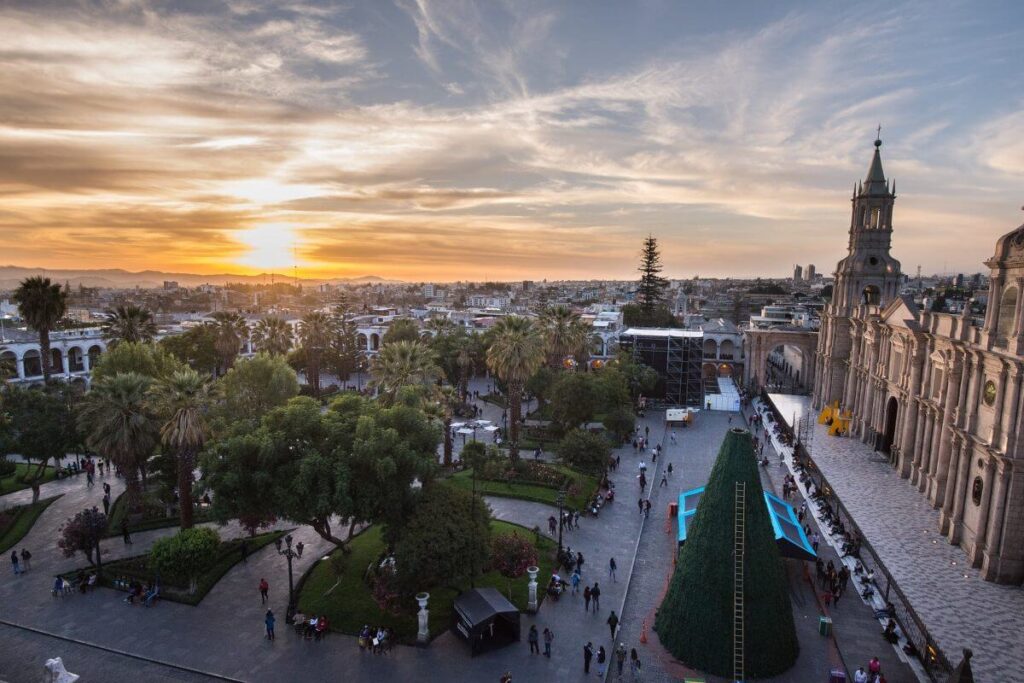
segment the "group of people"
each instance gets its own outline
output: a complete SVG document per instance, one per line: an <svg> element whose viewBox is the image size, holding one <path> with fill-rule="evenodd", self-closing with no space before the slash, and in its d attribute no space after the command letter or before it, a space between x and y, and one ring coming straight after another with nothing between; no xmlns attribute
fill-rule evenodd
<svg viewBox="0 0 1024 683"><path fill-rule="evenodd" d="M375 655L382 654L389 652L394 642L395 636L392 628L383 626L375 627L364 625L359 634L358 641L359 646L362 651L369 650Z"/></svg>
<svg viewBox="0 0 1024 683"><path fill-rule="evenodd" d="M23 548L20 555L20 557L16 549L12 549L10 557L13 571L16 576L20 575L28 571L31 567L31 554L27 549Z"/></svg>
<svg viewBox="0 0 1024 683"><path fill-rule="evenodd" d="M837 571L831 558L825 565L820 557L816 557L816 575L819 586L823 591L823 598L824 602L838 605L839 599L846 590L850 579L850 570L842 563Z"/></svg>
<svg viewBox="0 0 1024 683"><path fill-rule="evenodd" d="M328 619L325 614L318 616L314 614L308 616L300 612L294 615L293 622L296 633L303 637L304 639L318 642L324 639L328 631L329 625Z"/></svg>
<svg viewBox="0 0 1024 683"><path fill-rule="evenodd" d="M853 683L886 683L886 679L881 670L881 664L879 658L875 655L868 663L867 670L861 665L854 674Z"/></svg>

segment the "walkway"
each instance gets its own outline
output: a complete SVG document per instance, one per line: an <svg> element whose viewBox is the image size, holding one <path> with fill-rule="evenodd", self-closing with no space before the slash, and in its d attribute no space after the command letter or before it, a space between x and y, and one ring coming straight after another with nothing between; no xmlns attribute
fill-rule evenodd
<svg viewBox="0 0 1024 683"><path fill-rule="evenodd" d="M812 457L935 639L955 666L960 660L962 648L971 648L975 655L971 662L976 678L981 681L1024 681L1024 591L1019 587L1000 585L981 580L976 570L968 568L967 557L958 546L951 545L938 532L938 514L909 481L901 479L885 458L857 439L828 437L826 427L816 424L810 449ZM809 401L804 397L791 397L793 405L779 412L790 414Z"/></svg>

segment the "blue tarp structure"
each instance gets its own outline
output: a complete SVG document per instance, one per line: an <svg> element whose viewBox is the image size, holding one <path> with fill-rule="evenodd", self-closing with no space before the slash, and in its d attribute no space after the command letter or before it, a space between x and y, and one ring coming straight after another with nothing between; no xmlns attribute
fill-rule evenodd
<svg viewBox="0 0 1024 683"><path fill-rule="evenodd" d="M764 499L780 553L785 557L812 561L816 556L799 522L793 507L774 495L764 492ZM692 523L696 513L697 507L705 488L700 487L683 492L679 496L678 525L678 542L680 546L685 543L689 527Z"/></svg>

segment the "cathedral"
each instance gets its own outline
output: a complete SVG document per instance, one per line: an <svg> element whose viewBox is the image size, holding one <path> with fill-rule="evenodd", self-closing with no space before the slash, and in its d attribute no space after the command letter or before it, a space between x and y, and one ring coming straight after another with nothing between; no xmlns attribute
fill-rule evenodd
<svg viewBox="0 0 1024 683"><path fill-rule="evenodd" d="M890 255L896 184L885 179L880 152L882 141L876 139L874 154L865 180L854 187L847 256L836 265L832 300L823 312L815 361L814 408L837 403L842 411L850 413L849 434L887 454L893 467L937 509L939 528L951 543L961 545L986 580L1019 585L1024 579L1024 462L1021 457L1021 438L1024 427L1021 364L1024 345L1024 225L997 240L994 256L986 262L992 274L984 322L972 319L970 305L960 315L920 309L910 297L900 295L900 263Z"/></svg>

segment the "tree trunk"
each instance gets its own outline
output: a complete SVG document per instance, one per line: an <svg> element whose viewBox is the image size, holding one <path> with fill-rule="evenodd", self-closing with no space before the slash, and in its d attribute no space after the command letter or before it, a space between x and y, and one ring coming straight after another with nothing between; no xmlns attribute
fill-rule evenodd
<svg viewBox="0 0 1024 683"><path fill-rule="evenodd" d="M446 416L444 424L445 433L444 440L444 466L450 468L452 464L453 446L451 429L452 419Z"/></svg>
<svg viewBox="0 0 1024 683"><path fill-rule="evenodd" d="M126 482L126 493L127 507L129 514L133 511L138 510L141 505L142 493L136 471L131 467L126 467L124 471Z"/></svg>
<svg viewBox="0 0 1024 683"><path fill-rule="evenodd" d="M40 483L44 475L46 467L49 461L49 458L45 458L41 460L34 474L30 480L26 478L26 482L30 485L32 492L32 503L37 503L40 498Z"/></svg>
<svg viewBox="0 0 1024 683"><path fill-rule="evenodd" d="M314 396L319 398L321 393L320 386L320 360L316 352L310 354L310 360L308 368L309 377L307 378Z"/></svg>
<svg viewBox="0 0 1024 683"><path fill-rule="evenodd" d="M193 528L193 509L191 488L194 465L194 458L191 448L183 448L178 455L178 477L179 499L179 513L181 529Z"/></svg>
<svg viewBox="0 0 1024 683"><path fill-rule="evenodd" d="M522 389L519 383L510 383L506 395L506 404L509 410L509 454L510 460L514 463L518 461L519 453L519 425L521 418L521 399Z"/></svg>
<svg viewBox="0 0 1024 683"><path fill-rule="evenodd" d="M319 536L335 545L345 553L349 553L350 549L347 546L348 541L339 538L333 535L329 522L325 519L320 520L315 520L311 521L310 525ZM351 539L351 531L350 536Z"/></svg>
<svg viewBox="0 0 1024 683"><path fill-rule="evenodd" d="M39 338L41 357L41 367L45 383L48 383L51 377L51 361L50 346L49 329L44 327L39 330Z"/></svg>

